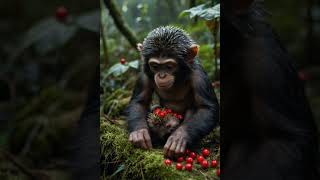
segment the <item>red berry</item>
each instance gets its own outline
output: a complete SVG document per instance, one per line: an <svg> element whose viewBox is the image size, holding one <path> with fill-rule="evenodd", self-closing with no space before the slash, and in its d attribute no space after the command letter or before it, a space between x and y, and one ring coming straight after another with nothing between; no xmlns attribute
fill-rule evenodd
<svg viewBox="0 0 320 180"><path fill-rule="evenodd" d="M216 160L212 160L211 163L211 165L213 168L217 166L217 164L218 164Z"/></svg>
<svg viewBox="0 0 320 180"><path fill-rule="evenodd" d="M193 160L194 159L197 157L196 153L192 152L191 151L190 156Z"/></svg>
<svg viewBox="0 0 320 180"><path fill-rule="evenodd" d="M167 109L167 113L172 113L172 110L171 109Z"/></svg>
<svg viewBox="0 0 320 180"><path fill-rule="evenodd" d="M217 169L216 174L219 178L220 176L220 169Z"/></svg>
<svg viewBox="0 0 320 180"><path fill-rule="evenodd" d="M155 114L159 114L161 110L159 109L161 108L156 108L154 111Z"/></svg>
<svg viewBox="0 0 320 180"><path fill-rule="evenodd" d="M202 154L204 157L208 157L210 155L210 151L208 149L204 149L202 150Z"/></svg>
<svg viewBox="0 0 320 180"><path fill-rule="evenodd" d="M120 61L121 64L125 64L126 62L127 61L123 58L121 58Z"/></svg>
<svg viewBox="0 0 320 180"><path fill-rule="evenodd" d="M186 170L191 172L192 170L192 164L186 164L185 166L185 170Z"/></svg>
<svg viewBox="0 0 320 180"><path fill-rule="evenodd" d="M182 170L183 169L183 165L181 163L177 163L176 166L177 171L178 170Z"/></svg>
<svg viewBox="0 0 320 180"><path fill-rule="evenodd" d="M172 163L173 162L169 159L167 159L164 161L165 165L170 166Z"/></svg>
<svg viewBox="0 0 320 180"><path fill-rule="evenodd" d="M183 157L179 157L177 160L177 162L183 162L184 160L184 158Z"/></svg>
<svg viewBox="0 0 320 180"><path fill-rule="evenodd" d="M193 164L193 158L189 157L186 159L186 163Z"/></svg>
<svg viewBox="0 0 320 180"><path fill-rule="evenodd" d="M166 114L164 112L160 112L159 115L160 119L161 118L165 117Z"/></svg>
<svg viewBox="0 0 320 180"><path fill-rule="evenodd" d="M198 163L202 163L202 162L204 159L204 157L200 155L200 156L197 157L197 161Z"/></svg>
<svg viewBox="0 0 320 180"><path fill-rule="evenodd" d="M203 160L201 164L202 168L207 169L209 166L209 164L207 160Z"/></svg>
<svg viewBox="0 0 320 180"><path fill-rule="evenodd" d="M183 119L183 116L182 115L177 115L177 119L181 119L179 120Z"/></svg>
<svg viewBox="0 0 320 180"><path fill-rule="evenodd" d="M58 21L60 21L64 22L67 18L68 14L68 10L63 6L61 6L57 8L55 12L55 16Z"/></svg>

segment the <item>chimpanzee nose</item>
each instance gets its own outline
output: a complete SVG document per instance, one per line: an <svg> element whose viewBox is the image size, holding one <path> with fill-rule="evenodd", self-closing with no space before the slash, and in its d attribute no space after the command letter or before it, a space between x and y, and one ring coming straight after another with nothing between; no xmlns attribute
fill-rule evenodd
<svg viewBox="0 0 320 180"><path fill-rule="evenodd" d="M159 77L162 79L166 77L166 73L159 73Z"/></svg>

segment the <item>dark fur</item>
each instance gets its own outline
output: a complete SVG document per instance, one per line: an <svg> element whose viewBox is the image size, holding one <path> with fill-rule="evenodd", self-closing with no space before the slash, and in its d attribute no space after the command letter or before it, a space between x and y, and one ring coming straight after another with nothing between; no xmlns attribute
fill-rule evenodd
<svg viewBox="0 0 320 180"><path fill-rule="evenodd" d="M188 56L188 49L194 42L186 32L181 29L175 27L167 26L165 27L160 27L155 29L148 34L143 43L143 49L142 54L145 59L144 69L146 74L151 78L153 78L153 74L148 66L148 60L153 57L164 58L172 58L177 60L179 68L177 73L175 75L178 83L182 83L189 77L186 75L190 74L192 65L185 63Z"/></svg>
<svg viewBox="0 0 320 180"><path fill-rule="evenodd" d="M295 69L287 52L270 26L265 22L264 17L265 12L259 2L251 6L246 13L240 15L228 14L222 17L221 31L222 35L221 39L222 79L222 100L223 106L221 114L223 120L221 124L222 150L221 162L224 179L231 180L257 180L306 180L312 180L319 179L316 172L316 164L317 142L315 125L309 105L305 95L303 85L299 80Z"/></svg>
<svg viewBox="0 0 320 180"><path fill-rule="evenodd" d="M174 86L175 89L188 84L192 87L188 96L184 98L183 109L185 119L182 124L186 127L189 135L188 144L191 145L195 144L198 140L209 133L217 125L219 110L217 99L212 89L210 81L200 65L187 63L188 54L188 50L194 42L183 30L173 27L161 27L151 31L144 41L142 55L145 61L143 71L140 75L140 77L136 84L132 98L127 109L127 118L129 125L129 132L146 127L146 117L155 88L154 80L154 75L150 70L148 63L149 59L153 57L157 58L162 57L175 59L178 64L178 71L175 75L176 79ZM160 97L160 104L162 105L166 102L170 102L170 99L164 99Z"/></svg>

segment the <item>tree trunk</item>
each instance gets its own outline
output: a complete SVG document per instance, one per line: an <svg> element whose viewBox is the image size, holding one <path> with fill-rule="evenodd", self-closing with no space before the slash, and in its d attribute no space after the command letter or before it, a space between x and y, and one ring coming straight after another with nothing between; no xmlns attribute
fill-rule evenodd
<svg viewBox="0 0 320 180"><path fill-rule="evenodd" d="M105 68L107 66L109 61L108 54L108 49L106 39L106 33L104 31L104 27L103 29L102 25L100 25L100 32L102 40L102 44L104 53L104 58L103 56L104 60L104 64Z"/></svg>
<svg viewBox="0 0 320 180"><path fill-rule="evenodd" d="M137 46L138 41L136 37L129 27L125 22L122 15L114 2L114 0L104 0L104 2L110 14L113 19L115 24L118 29L126 38L129 41L130 45L136 49L137 49L136 44Z"/></svg>

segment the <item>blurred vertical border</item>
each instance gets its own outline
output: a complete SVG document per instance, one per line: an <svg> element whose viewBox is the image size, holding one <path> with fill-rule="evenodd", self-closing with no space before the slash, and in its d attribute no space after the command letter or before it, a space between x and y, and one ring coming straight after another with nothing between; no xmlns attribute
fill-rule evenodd
<svg viewBox="0 0 320 180"><path fill-rule="evenodd" d="M68 164L66 160L68 141L76 126L87 100L88 86L95 73L100 73L96 70L99 60L99 31L100 15L99 2L94 1L76 0L65 1L59 0L46 1L36 0L23 1L19 0L1 0L0 5L0 179L70 179L70 173L67 169Z"/></svg>

